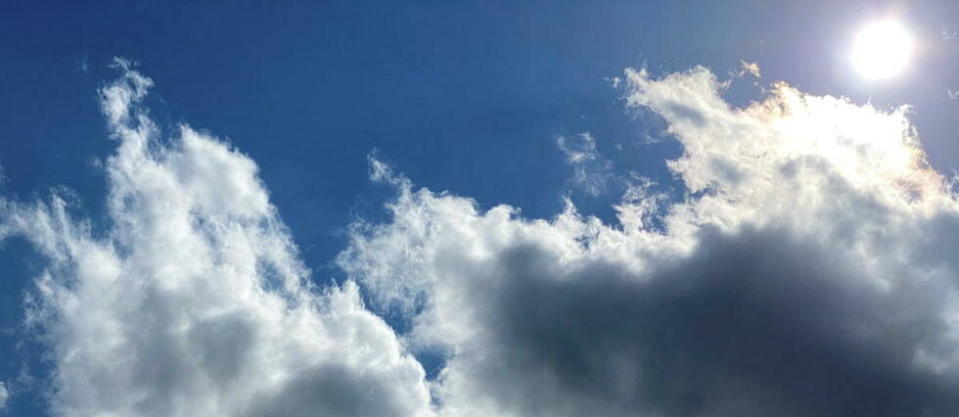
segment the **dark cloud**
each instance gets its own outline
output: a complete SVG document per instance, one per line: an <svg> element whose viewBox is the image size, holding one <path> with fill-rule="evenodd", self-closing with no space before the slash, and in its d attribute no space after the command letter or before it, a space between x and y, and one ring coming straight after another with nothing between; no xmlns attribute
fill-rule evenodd
<svg viewBox="0 0 959 417"><path fill-rule="evenodd" d="M244 415L250 417L268 417L275 416L298 417L331 416L389 416L398 413L406 414L415 411L407 409L405 403L409 400L397 394L389 385L395 381L384 380L380 375L358 373L348 367L333 365L329 365L303 372L290 381L276 394L271 393L260 401L254 401L255 406Z"/></svg>
<svg viewBox="0 0 959 417"><path fill-rule="evenodd" d="M931 342L949 326L926 308L942 305L941 294L924 287L890 293L874 286L838 251L782 230L746 229L735 234L702 231L693 255L666 263L648 274L637 276L614 264L594 263L567 272L551 266L559 264L553 255L530 246L507 250L500 259L503 288L481 310L491 312L480 325L489 330L490 338L483 342L501 356L486 359L487 371L478 376L523 415L539 415L536 410L549 408L554 415L644 415L639 411L668 416L874 416L947 415L958 406L956 381L915 365L913 352Z"/></svg>
<svg viewBox="0 0 959 417"><path fill-rule="evenodd" d="M619 225L576 214L575 206L551 220L526 220L504 205L482 213L470 199L414 189L404 177L386 178L401 190L390 206L392 222L359 228L339 263L367 288L379 309L405 311L414 325L406 338L413 349L446 351L447 361L433 388L442 404L440 412L450 416L658 416L669 417L774 416L951 416L959 403L959 293L956 288L959 267L951 255L959 246L959 202L945 179L928 166L903 109L886 112L831 97L809 96L779 83L767 100L742 109L732 108L719 97L722 84L702 68L653 80L643 71L626 71L631 87L627 102L659 113L684 149L683 156L667 163L690 191L685 200L667 203L660 217L649 221L661 199L647 189L618 204Z"/></svg>
<svg viewBox="0 0 959 417"><path fill-rule="evenodd" d="M53 410L57 415L189 416L486 417L651 416L655 417L950 416L959 408L959 265L953 255L959 246L959 202L952 184L928 166L904 108L886 112L837 98L809 96L780 83L765 101L735 110L720 98L721 83L703 67L653 80L645 71L627 70L629 106L642 106L661 116L685 153L667 164L687 188L683 201L668 201L647 181L628 182L615 225L579 215L572 203L554 219L523 219L518 208L499 206L484 211L468 198L421 189L372 158L372 178L395 185L399 196L387 205L393 218L379 226L359 222L350 229L350 245L337 260L351 280L327 289L314 288L251 160L214 138L184 126L167 140L139 104L153 83L120 60L121 79L101 89L101 103L119 150L106 163L110 230L96 237L85 222L72 219L62 198L28 204L0 200L0 236L25 235L50 262L38 279L28 315L51 351ZM580 184L600 191L609 180L609 163L600 156L590 135L558 140ZM410 324L401 335L365 306L364 299ZM442 356L440 370L430 380L411 352ZM0 408L7 395L0 383Z"/></svg>

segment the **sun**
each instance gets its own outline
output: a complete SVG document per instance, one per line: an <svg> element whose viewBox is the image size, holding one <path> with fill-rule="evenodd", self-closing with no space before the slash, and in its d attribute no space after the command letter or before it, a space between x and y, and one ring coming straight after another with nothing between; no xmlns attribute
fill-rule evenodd
<svg viewBox="0 0 959 417"><path fill-rule="evenodd" d="M907 68L912 54L913 46L912 36L901 23L894 20L881 20L867 25L859 32L854 41L851 60L856 71L864 78L874 80L891 78L900 74Z"/></svg>

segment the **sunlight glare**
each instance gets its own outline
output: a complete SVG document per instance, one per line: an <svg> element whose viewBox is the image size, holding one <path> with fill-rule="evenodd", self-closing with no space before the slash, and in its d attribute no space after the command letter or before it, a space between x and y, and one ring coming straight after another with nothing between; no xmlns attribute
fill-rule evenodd
<svg viewBox="0 0 959 417"><path fill-rule="evenodd" d="M913 48L911 36L901 23L891 20L884 20L870 24L860 31L855 40L852 55L852 63L858 73L866 79L885 79L893 77L899 74L907 67Z"/></svg>

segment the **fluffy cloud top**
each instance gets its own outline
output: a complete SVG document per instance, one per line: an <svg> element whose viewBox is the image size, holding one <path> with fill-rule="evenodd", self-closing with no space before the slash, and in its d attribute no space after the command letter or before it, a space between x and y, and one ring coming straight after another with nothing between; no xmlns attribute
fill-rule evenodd
<svg viewBox="0 0 959 417"><path fill-rule="evenodd" d="M629 105L646 107L662 116L685 153L668 165L688 189L688 198L665 207L658 230L647 226L630 208L649 214L642 195L621 203L621 225L608 225L570 209L553 220L524 220L508 205L481 212L471 199L414 188L403 177L390 177L400 187L389 224L357 226L350 248L341 255L339 263L369 291L380 309L404 312L413 325L407 337L415 349L444 351L449 358L434 386L445 416L749 416L952 415L959 407L959 306L956 292L959 206L948 182L927 165L905 107L886 112L838 98L809 96L780 83L766 99L743 109L732 108L721 97L722 84L704 68L653 79L644 71L627 70Z"/></svg>
<svg viewBox="0 0 959 417"><path fill-rule="evenodd" d="M384 224L357 223L338 262L351 279L341 286L314 287L249 158L210 136L184 126L165 137L142 106L152 82L120 60L121 79L101 89L101 104L118 149L105 163L109 186L109 217L102 233L70 215L64 197L29 203L0 200L0 237L27 237L49 261L30 302L30 318L51 350L53 413L62 416L442 416L446 417L619 416L951 416L959 407L959 273L959 204L951 184L927 165L905 108L885 111L835 98L810 96L781 84L764 100L741 109L730 107L721 97L722 84L703 67L657 79L635 69L626 71L627 104L661 114L685 153L668 164L688 190L683 201L667 202L646 183L632 186L618 207L618 225L578 214L572 205L554 219L524 219L509 205L483 211L469 198L415 188L409 180L372 158L372 177L396 186L399 195L387 205L393 217ZM572 166L597 160L591 137L560 140ZM439 353L445 359L437 378L430 380L411 353ZM361 302L361 294L374 301L373 312L398 314L411 329L399 334Z"/></svg>
<svg viewBox="0 0 959 417"><path fill-rule="evenodd" d="M54 366L53 412L61 416L358 416L426 416L431 414L422 366L404 350L387 323L364 309L355 284L320 290L311 286L288 235L257 176L255 162L219 141L182 125L174 137L165 138L140 105L152 82L120 60L121 79L101 89L101 104L119 149L105 164L109 182L109 230L96 236L87 223L70 218L63 198L55 196L48 203L3 203L3 235L24 235L48 258L49 267L38 280L31 318L49 345Z"/></svg>

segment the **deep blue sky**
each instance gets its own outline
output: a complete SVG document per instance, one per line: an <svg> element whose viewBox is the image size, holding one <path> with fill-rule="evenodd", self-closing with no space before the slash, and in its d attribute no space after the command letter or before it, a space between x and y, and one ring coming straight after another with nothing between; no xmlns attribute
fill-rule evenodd
<svg viewBox="0 0 959 417"><path fill-rule="evenodd" d="M368 183L366 155L373 149L420 185L474 197L485 207L501 203L518 206L528 218L550 216L562 210L562 197L570 192L570 173L554 137L589 131L619 172L635 170L667 184L670 180L662 160L679 152L673 143L642 144L644 134L661 135L659 121L627 110L609 81L626 67L647 67L656 75L704 64L724 78L744 60L759 63L765 84L780 79L811 93L845 95L857 102L871 101L880 106L909 103L933 164L945 173L959 168L959 147L951 124L959 115L959 103L944 92L959 87L959 40L944 40L941 33L959 30L959 3L875 2L778 2L756 1L432 2L205 2L201 4L145 2L5 2L0 5L0 166L4 175L3 193L27 200L55 186L75 190L84 214L96 219L103 206L104 178L96 163L112 151L97 103L96 89L116 76L107 64L116 56L128 58L157 83L149 101L154 117L170 126L181 121L228 140L258 163L265 183L318 281L342 275L328 263L344 244L344 227L355 217L377 218L388 189ZM925 47L908 75L888 84L866 84L854 77L842 58L857 24L893 11L900 13ZM26 360L34 377L42 377L44 369L36 345L15 346L23 332L22 293L38 269L23 242L9 241L0 255L0 358L18 357L0 362L0 381L15 380ZM44 415L38 391L14 395L8 415ZM608 218L615 195L589 196L573 191L573 199L586 211ZM741 81L729 91L731 101L741 104L760 95L752 81Z"/></svg>

